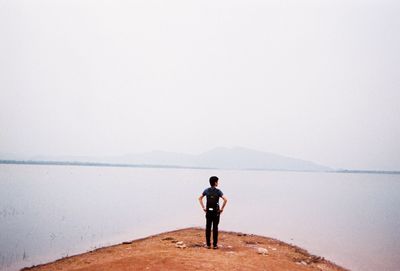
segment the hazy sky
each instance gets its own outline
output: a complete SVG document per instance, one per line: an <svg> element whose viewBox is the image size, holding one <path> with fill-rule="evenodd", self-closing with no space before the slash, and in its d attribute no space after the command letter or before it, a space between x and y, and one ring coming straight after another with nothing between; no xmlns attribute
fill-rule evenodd
<svg viewBox="0 0 400 271"><path fill-rule="evenodd" d="M335 0L331 1L257 1L249 0L115 1L54 0L42 1L0 0L0 152L28 155L114 155L155 150L198 153L220 146L241 146L309 160L335 167L374 169L400 169L400 4L396 1Z"/></svg>

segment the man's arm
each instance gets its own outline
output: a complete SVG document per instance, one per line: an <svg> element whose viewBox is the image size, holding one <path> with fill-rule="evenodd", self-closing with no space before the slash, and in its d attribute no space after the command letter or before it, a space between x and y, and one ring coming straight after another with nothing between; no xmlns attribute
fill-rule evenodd
<svg viewBox="0 0 400 271"><path fill-rule="evenodd" d="M228 199L224 196L220 197L223 199L223 204L220 210L221 214L222 213L227 203Z"/></svg>
<svg viewBox="0 0 400 271"><path fill-rule="evenodd" d="M203 201L204 195L201 195L198 199L202 208L204 211L205 213L207 211L204 205Z"/></svg>

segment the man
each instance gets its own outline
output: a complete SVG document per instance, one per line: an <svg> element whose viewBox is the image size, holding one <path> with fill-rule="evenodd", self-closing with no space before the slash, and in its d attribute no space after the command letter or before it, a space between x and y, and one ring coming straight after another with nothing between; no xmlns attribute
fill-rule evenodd
<svg viewBox="0 0 400 271"><path fill-rule="evenodd" d="M227 198L223 195L222 191L217 188L218 184L218 177L212 176L209 180L211 187L205 189L199 199L200 204L202 208L206 214L206 244L208 249L211 248L211 226L213 229L213 248L218 250L218 226L220 218L220 215L223 211L225 207L227 202ZM219 200L220 196L223 200L223 204L221 208L219 208ZM207 199L206 208L204 208L203 199L206 196Z"/></svg>

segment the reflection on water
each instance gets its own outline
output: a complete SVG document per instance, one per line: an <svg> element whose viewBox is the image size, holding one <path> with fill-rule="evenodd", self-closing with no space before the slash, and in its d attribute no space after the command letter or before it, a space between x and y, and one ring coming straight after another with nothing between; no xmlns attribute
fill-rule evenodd
<svg viewBox="0 0 400 271"><path fill-rule="evenodd" d="M204 215L197 201L198 196L208 185L208 176L215 175L220 176L220 188L230 200L221 220L220 229L254 233L269 236L304 247L314 254L318 254L353 270L400 270L400 232L400 175L311 173L211 170L167 169L154 169L63 166L16 165L0 165L0 270L12 270L91 250L96 248L169 230L193 226L204 226Z"/></svg>

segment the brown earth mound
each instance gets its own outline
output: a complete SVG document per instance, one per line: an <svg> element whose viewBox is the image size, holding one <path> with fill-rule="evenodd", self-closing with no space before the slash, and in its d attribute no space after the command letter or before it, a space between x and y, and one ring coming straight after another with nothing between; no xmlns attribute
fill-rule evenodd
<svg viewBox="0 0 400 271"><path fill-rule="evenodd" d="M220 232L219 239L219 249L208 249L204 247L204 230L199 228L190 228L168 232L113 246L101 248L97 250L74 256L68 257L47 264L22 269L35 271L56 270L80 270L90 271L111 270L115 271L130 270L234 270L303 271L309 270L328 271L343 271L347 270L320 257L311 255L303 249L266 237L230 232Z"/></svg>

